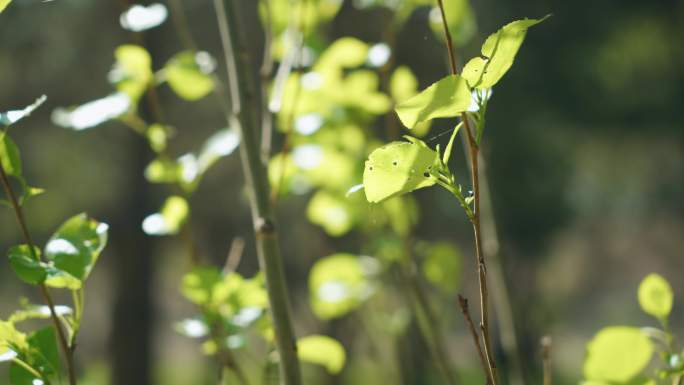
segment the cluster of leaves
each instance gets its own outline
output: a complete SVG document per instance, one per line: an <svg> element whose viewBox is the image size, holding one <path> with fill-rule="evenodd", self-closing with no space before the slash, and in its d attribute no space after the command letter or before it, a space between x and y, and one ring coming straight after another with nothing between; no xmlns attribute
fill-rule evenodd
<svg viewBox="0 0 684 385"><path fill-rule="evenodd" d="M655 385L662 379L678 384L684 374L684 352L675 346L674 337L669 326L669 316L672 309L674 296L669 283L659 274L651 274L643 279L638 289L638 301L642 311L658 320L660 328L650 327L611 326L600 330L587 346L587 354L583 365L584 385L627 384L642 384ZM654 363L654 358L659 358L658 363ZM652 363L653 370L647 370Z"/></svg>
<svg viewBox="0 0 684 385"><path fill-rule="evenodd" d="M418 94L396 105L396 111L403 124L409 128L414 128L420 123L438 118L460 117L463 113L475 122L475 144L479 146L485 126L485 115L492 88L510 68L529 28L545 20L546 19L527 19L511 22L487 38L482 47L481 56L471 59L465 66L461 75L452 74L434 83ZM448 162L451 155L454 140L463 122L454 128L451 137L443 153L437 148L433 150L424 142L414 137L406 136L407 142L392 142L371 153L365 167L364 176L364 185L367 201L378 202L422 188L438 184L453 194L464 208L469 218L473 217L470 198L456 182L455 176L449 169Z"/></svg>
<svg viewBox="0 0 684 385"><path fill-rule="evenodd" d="M7 253L9 264L18 278L29 285L39 286L45 294L49 288L70 290L74 307L60 306L49 307L22 303L22 309L14 313L5 321L0 320L0 361L10 361L10 384L21 385L41 383L48 384L60 375L59 357L54 326L45 327L27 335L16 327L25 320L49 318L53 310L64 328L69 350L73 347L81 324L84 302L84 285L107 242L108 226L81 213L69 219L57 229L42 250L35 245L22 244L11 247ZM43 191L29 186L22 172L22 164L19 149L8 135L9 127L28 115L47 99L44 95L33 104L23 109L0 113L0 122L5 128L0 133L0 165L4 175L16 179L23 188L23 194L15 201L11 194L3 202L11 209L20 210L28 198ZM5 192L12 188L5 184Z"/></svg>

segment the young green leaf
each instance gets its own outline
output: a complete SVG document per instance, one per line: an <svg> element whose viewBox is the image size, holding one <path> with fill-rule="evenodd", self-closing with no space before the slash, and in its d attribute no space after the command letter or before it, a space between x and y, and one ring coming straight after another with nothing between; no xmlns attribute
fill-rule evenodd
<svg viewBox="0 0 684 385"><path fill-rule="evenodd" d="M654 350L653 345L648 336L639 329L633 327L617 326L602 329L587 345L587 354L583 368L585 379L592 381L623 384L629 382L645 369L652 357Z"/></svg>
<svg viewBox="0 0 684 385"><path fill-rule="evenodd" d="M16 329L13 323L0 320L0 355L4 355L9 351L13 351L16 353L24 353L28 348L27 338L25 334Z"/></svg>
<svg viewBox="0 0 684 385"><path fill-rule="evenodd" d="M47 376L57 373L59 369L59 356L54 329L51 325L39 330L31 334L28 339L31 361L32 366L40 373Z"/></svg>
<svg viewBox="0 0 684 385"><path fill-rule="evenodd" d="M471 102L471 93L464 78L458 75L450 75L433 84L415 96L397 105L395 109L402 123L408 128L412 128L421 122L435 118L450 117L454 117L467 110Z"/></svg>
<svg viewBox="0 0 684 385"><path fill-rule="evenodd" d="M213 267L197 267L183 277L181 287L181 291L184 296L193 303L199 305L208 305L212 300L214 287L222 280L221 273L219 270Z"/></svg>
<svg viewBox="0 0 684 385"><path fill-rule="evenodd" d="M663 321L667 319L671 311L673 303L673 293L670 284L660 275L652 273L643 279L638 289L638 301L643 311Z"/></svg>
<svg viewBox="0 0 684 385"><path fill-rule="evenodd" d="M311 335L299 339L297 342L297 352L299 357L302 361L324 366L330 374L338 374L344 366L346 359L346 355L345 350L341 343L330 337L322 335Z"/></svg>
<svg viewBox="0 0 684 385"><path fill-rule="evenodd" d="M445 165L447 165L453 150L453 144L458 133L460 129L464 122L460 122L453 130L448 143L443 154L442 163Z"/></svg>
<svg viewBox="0 0 684 385"><path fill-rule="evenodd" d="M45 248L45 256L54 263L55 267L82 281L86 280L107 242L108 230L108 225L87 217L87 214L79 214L66 221L49 240Z"/></svg>
<svg viewBox="0 0 684 385"><path fill-rule="evenodd" d="M0 0L0 13L8 6L11 1L12 0Z"/></svg>
<svg viewBox="0 0 684 385"><path fill-rule="evenodd" d="M542 22L547 19L550 15L548 15L540 19L525 19L512 22L503 27L495 33L489 36L483 45L481 51L483 57L477 57L470 60L465 66L462 72L462 76L466 79L471 87L481 89L486 88L490 88L498 82L509 69L512 65L515 57L525 37L528 28Z"/></svg>
<svg viewBox="0 0 684 385"><path fill-rule="evenodd" d="M213 69L211 64L204 66L200 66L202 57L208 54L189 51L183 51L171 58L164 68L167 82L173 91L180 97L186 100L193 101L201 99L211 92L215 86L213 79L209 74Z"/></svg>
<svg viewBox="0 0 684 385"><path fill-rule="evenodd" d="M46 280L48 267L43 263L36 259L34 256L40 256L40 249L34 246L34 251L32 254L28 245L23 244L11 248L8 253L10 264L16 275L23 281L29 284L40 284Z"/></svg>
<svg viewBox="0 0 684 385"><path fill-rule="evenodd" d="M393 142L377 149L371 153L365 164L363 179L364 188L367 200L373 203L377 203L394 196L400 195L418 189L434 185L436 181L434 177L430 175L430 170L438 160L438 154L419 141L415 143L403 142Z"/></svg>
<svg viewBox="0 0 684 385"><path fill-rule="evenodd" d="M116 63L114 69L110 75L110 80L116 84L118 90L126 94L133 100L138 100L146 90L153 77L151 56L145 48L135 45L123 45L116 48L114 55L116 59Z"/></svg>
<svg viewBox="0 0 684 385"><path fill-rule="evenodd" d="M12 139L8 136L6 132L0 132L0 164L8 176L21 177L22 175L22 165L18 148Z"/></svg>
<svg viewBox="0 0 684 385"><path fill-rule="evenodd" d="M319 190L313 196L309 202L306 213L309 220L313 223L321 226L329 235L338 237L343 235L350 231L354 224L355 220L355 205L348 199L325 190Z"/></svg>

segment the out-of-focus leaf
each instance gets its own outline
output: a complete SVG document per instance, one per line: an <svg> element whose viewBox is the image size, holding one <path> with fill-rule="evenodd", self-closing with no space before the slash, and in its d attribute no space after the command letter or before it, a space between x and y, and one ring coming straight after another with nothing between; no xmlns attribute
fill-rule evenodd
<svg viewBox="0 0 684 385"><path fill-rule="evenodd" d="M57 373L60 366L58 349L57 347L54 328L51 326L39 330L31 334L28 339L31 361L31 364L38 372L47 376Z"/></svg>
<svg viewBox="0 0 684 385"><path fill-rule="evenodd" d="M135 45L123 45L116 48L114 55L116 60L114 68L110 74L110 81L116 85L118 90L126 94L133 100L137 101L146 90L153 78L152 65L151 56L145 48Z"/></svg>
<svg viewBox="0 0 684 385"><path fill-rule="evenodd" d="M671 311L673 303L673 293L670 284L660 275L653 273L643 279L638 289L638 301L643 311L661 320L666 320Z"/></svg>
<svg viewBox="0 0 684 385"><path fill-rule="evenodd" d="M471 93L466 83L465 79L458 75L450 75L433 84L417 95L397 105L395 109L400 119L405 126L409 128L413 127L418 123L435 118L454 117L467 110L470 105L471 99Z"/></svg>
<svg viewBox="0 0 684 385"><path fill-rule="evenodd" d="M610 383L626 383L634 378L645 369L652 357L654 350L652 342L640 329L631 327L617 326L602 329L587 345L587 354L583 368L584 377L588 380Z"/></svg>
<svg viewBox="0 0 684 385"><path fill-rule="evenodd" d="M422 267L423 273L429 282L448 293L454 293L458 288L460 279L461 261L461 256L458 250L452 244L444 242L419 244L418 248L418 252L424 256Z"/></svg>
<svg viewBox="0 0 684 385"><path fill-rule="evenodd" d="M50 287L62 289L76 290L80 289L83 285L81 280L66 272L53 267L48 269L48 275L45 284Z"/></svg>
<svg viewBox="0 0 684 385"><path fill-rule="evenodd" d="M180 166L174 161L164 157L160 157L153 160L145 169L144 173L147 180L153 183L175 183L179 181Z"/></svg>
<svg viewBox="0 0 684 385"><path fill-rule="evenodd" d="M343 316L357 307L373 294L374 289L369 277L377 271L377 261L368 257L361 258L354 255L341 253L325 257L315 263L309 275L309 286L311 303L314 312L320 319L330 319Z"/></svg>
<svg viewBox="0 0 684 385"><path fill-rule="evenodd" d="M307 209L307 217L313 223L322 226L329 235L333 236L341 236L348 232L354 225L354 208L348 199L331 193L324 190L319 190L314 195L309 202Z"/></svg>
<svg viewBox="0 0 684 385"><path fill-rule="evenodd" d="M141 32L153 28L162 24L166 19L168 15L168 11L165 5L158 3L154 3L147 6L136 4L127 9L120 17L120 25L125 29L134 32Z"/></svg>
<svg viewBox="0 0 684 385"><path fill-rule="evenodd" d="M58 108L54 110L51 117L53 122L57 125L79 131L97 126L108 121L119 117L126 113L131 108L132 104L131 96L123 92L117 92L100 99L97 99L83 104L74 108Z"/></svg>
<svg viewBox="0 0 684 385"><path fill-rule="evenodd" d="M172 196L167 199L159 212L148 216L143 221L142 225L143 231L149 235L168 235L177 234L187 219L189 212L189 206L187 202L183 197L177 196Z"/></svg>
<svg viewBox="0 0 684 385"><path fill-rule="evenodd" d="M9 126L24 118L28 116L35 110L39 107L47 100L47 96L43 95L32 104L20 110L13 110L5 112L0 112L0 126ZM3 7L2 2L4 0L0 0L0 13Z"/></svg>
<svg viewBox="0 0 684 385"><path fill-rule="evenodd" d="M197 60L198 53L191 51L184 51L177 54L169 60L164 68L167 82L174 92L182 98L191 101L198 100L204 97L214 89L215 85L211 76L206 72L200 66Z"/></svg>
<svg viewBox="0 0 684 385"><path fill-rule="evenodd" d="M218 269L211 267L196 267L191 272L186 274L182 280L181 291L186 298L197 305L204 305L209 304L212 300L214 286L221 281L221 273Z"/></svg>
<svg viewBox="0 0 684 385"><path fill-rule="evenodd" d="M22 175L22 165L18 148L11 138L8 136L6 132L0 132L0 164L8 176L21 177Z"/></svg>
<svg viewBox="0 0 684 385"><path fill-rule="evenodd" d="M400 66L395 69L390 78L390 94L395 101L404 101L417 94L419 83L412 71L406 66Z"/></svg>
<svg viewBox="0 0 684 385"><path fill-rule="evenodd" d="M9 317L8 321L15 324L24 321L34 319L46 319L50 318L51 314L49 307L45 305L30 305L25 305L21 310L17 310ZM70 307L62 305L56 305L54 308L57 315L61 317L62 316L73 314L73 310Z"/></svg>
<svg viewBox="0 0 684 385"><path fill-rule="evenodd" d="M476 22L469 0L449 0L443 2L443 4L449 29L453 42L458 45L462 45L468 42L474 35L477 29ZM442 16L439 7L432 1L433 6L429 15L430 25L436 37L444 41L445 37Z"/></svg>
<svg viewBox="0 0 684 385"><path fill-rule="evenodd" d="M349 37L343 37L332 43L321 56L316 65L317 68L352 68L361 66L366 62L369 48L367 44L355 38Z"/></svg>
<svg viewBox="0 0 684 385"><path fill-rule="evenodd" d="M299 339L297 342L297 351L299 358L303 361L323 366L331 374L337 374L343 369L346 359L346 355L345 350L341 343L330 337L322 335L311 335Z"/></svg>
<svg viewBox="0 0 684 385"><path fill-rule="evenodd" d="M437 181L429 172L438 160L438 154L429 148L421 142L392 142L372 152L365 164L363 181L366 197L369 202L377 203L394 196L400 195L418 189L434 185Z"/></svg>
<svg viewBox="0 0 684 385"><path fill-rule="evenodd" d="M82 281L86 280L107 242L108 232L108 225L90 218L85 214L79 214L66 221L49 240L45 248L45 256L54 263L55 267Z"/></svg>
<svg viewBox="0 0 684 385"><path fill-rule="evenodd" d="M462 72L462 76L466 79L471 87L481 89L486 88L490 88L496 84L510 68L520 47L523 42L528 28L542 22L549 17L548 15L540 19L527 19L515 21L506 25L493 34L489 36L483 45L481 52L483 57L477 57L470 60L465 66Z"/></svg>
<svg viewBox="0 0 684 385"><path fill-rule="evenodd" d="M28 245L23 244L11 248L8 253L10 264L16 275L23 281L29 284L39 284L45 281L47 274L47 265L38 260L34 256L40 256L40 249L34 246L34 252L32 254Z"/></svg>
<svg viewBox="0 0 684 385"><path fill-rule="evenodd" d="M10 4L11 0L0 0L0 13Z"/></svg>
<svg viewBox="0 0 684 385"><path fill-rule="evenodd" d="M168 139L170 134L170 129L164 125L158 124L152 124L147 128L146 133L147 138L151 148L157 153L163 152L166 148Z"/></svg>

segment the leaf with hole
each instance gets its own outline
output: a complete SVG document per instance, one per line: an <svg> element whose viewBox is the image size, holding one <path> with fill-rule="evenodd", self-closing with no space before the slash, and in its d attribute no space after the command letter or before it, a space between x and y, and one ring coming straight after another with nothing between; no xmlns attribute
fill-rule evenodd
<svg viewBox="0 0 684 385"><path fill-rule="evenodd" d="M407 142L393 142L379 148L372 152L365 164L363 179L364 189L368 202L377 203L392 197L407 193L414 190L434 185L437 181L431 174L431 170L439 161L438 154L419 141L415 143Z"/></svg>
<svg viewBox="0 0 684 385"><path fill-rule="evenodd" d="M548 15L540 19L525 19L512 22L506 25L493 34L488 37L482 47L481 51L482 57L477 57L470 60L465 66L462 72L462 76L466 79L471 87L481 89L490 88L496 84L510 68L521 45L526 35L527 29L547 19L551 15Z"/></svg>
<svg viewBox="0 0 684 385"><path fill-rule="evenodd" d="M458 75L449 75L434 83L418 94L398 104L395 109L401 121L406 127L411 128L415 127L418 123L437 118L454 117L467 110L471 102L471 92L464 78Z"/></svg>

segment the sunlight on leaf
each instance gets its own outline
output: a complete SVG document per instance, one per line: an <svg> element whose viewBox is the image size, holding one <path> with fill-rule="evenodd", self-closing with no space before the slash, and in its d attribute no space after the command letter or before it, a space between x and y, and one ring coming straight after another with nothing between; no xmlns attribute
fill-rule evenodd
<svg viewBox="0 0 684 385"><path fill-rule="evenodd" d="M349 37L343 37L332 43L321 56L315 68L352 68L360 66L367 62L369 48L367 44L355 38Z"/></svg>
<svg viewBox="0 0 684 385"><path fill-rule="evenodd" d="M330 374L337 374L343 369L346 359L346 355L345 350L341 343L330 337L322 335L311 335L298 339L297 344L297 352L299 357L302 361L324 366Z"/></svg>
<svg viewBox="0 0 684 385"><path fill-rule="evenodd" d="M603 328L587 345L587 354L583 368L584 375L587 380L611 383L626 383L635 377L648 365L654 352L654 348L649 338L639 328L620 326Z"/></svg>
<svg viewBox="0 0 684 385"><path fill-rule="evenodd" d="M13 124L22 119L28 116L35 110L43 104L47 99L47 95L42 95L32 104L20 110L13 110L5 112L4 113L0 112L0 125L8 126ZM0 11L2 7L0 4Z"/></svg>
<svg viewBox="0 0 684 385"><path fill-rule="evenodd" d="M10 4L11 0L0 0L0 13Z"/></svg>
<svg viewBox="0 0 684 385"><path fill-rule="evenodd" d="M464 79L457 75L450 75L434 83L426 89L415 96L397 105L395 109L400 119L405 126L409 128L413 127L418 123L435 118L452 117L458 116L462 112L466 111L471 101L471 93Z"/></svg>
<svg viewBox="0 0 684 385"><path fill-rule="evenodd" d="M489 36L483 45L481 51L483 57L477 57L470 60L465 66L462 72L462 76L466 79L471 87L480 88L490 88L496 84L510 68L521 45L526 35L527 29L547 19L549 15L539 19L525 19L512 22L503 27L495 33Z"/></svg>
<svg viewBox="0 0 684 385"><path fill-rule="evenodd" d="M54 263L55 267L82 281L86 280L107 242L108 234L108 225L91 219L85 214L79 214L66 221L49 240L45 248L45 256Z"/></svg>
<svg viewBox="0 0 684 385"><path fill-rule="evenodd" d="M13 140L4 132L0 132L0 164L7 175L17 177L22 177L22 165L19 150Z"/></svg>
<svg viewBox="0 0 684 385"><path fill-rule="evenodd" d="M55 124L66 128L70 128L78 131L93 127L120 116L127 112L132 105L130 97L126 93L118 92L110 95L106 97L89 102L72 109L56 108L52 114L52 120Z"/></svg>
<svg viewBox="0 0 684 385"><path fill-rule="evenodd" d="M120 17L120 24L122 28L134 32L141 32L153 28L162 24L168 18L168 9L162 4L158 3L154 3L147 6L139 5L137 4L132 6L123 13Z"/></svg>
<svg viewBox="0 0 684 385"><path fill-rule="evenodd" d="M392 142L372 152L365 164L363 182L367 200L373 203L377 203L394 196L400 195L418 189L434 185L436 181L434 177L430 175L430 171L438 159L438 154L423 144L406 142Z"/></svg>
<svg viewBox="0 0 684 385"><path fill-rule="evenodd" d="M128 95L132 100L137 101L146 90L153 77L151 56L145 48L135 45L123 45L116 48L114 55L116 60L113 68L108 75L109 81L115 85L119 91Z"/></svg>
<svg viewBox="0 0 684 385"><path fill-rule="evenodd" d="M15 353L20 353L28 349L28 345L25 334L16 329L13 323L0 320L0 354L5 354L9 351L15 351Z"/></svg>
<svg viewBox="0 0 684 385"><path fill-rule="evenodd" d="M638 301L643 311L663 321L667 319L671 311L673 303L673 293L670 284L660 275L652 273L643 279L638 289Z"/></svg>
<svg viewBox="0 0 684 385"><path fill-rule="evenodd" d="M142 228L145 233L149 235L170 235L177 234L186 220L189 213L189 206L187 202L183 197L177 196L172 196L167 199L159 212L148 216L144 220L142 224Z"/></svg>
<svg viewBox="0 0 684 385"><path fill-rule="evenodd" d="M314 265L309 275L309 285L311 304L314 312L320 319L329 319L341 317L357 307L373 294L374 289L368 277L377 271L377 261L368 257L359 257L350 254L338 253L318 260Z"/></svg>
<svg viewBox="0 0 684 385"><path fill-rule="evenodd" d="M185 51L177 54L169 60L164 68L166 80L173 91L180 97L186 100L193 101L201 99L210 93L215 87L214 80L209 74L213 71L215 66L210 64L208 65L200 66L200 63L211 63L213 62L208 53L204 52L196 53L192 51ZM211 60L206 60L208 56Z"/></svg>
<svg viewBox="0 0 684 385"><path fill-rule="evenodd" d="M314 195L309 202L307 209L307 218L313 223L322 226L329 235L337 237L343 235L352 229L354 223L354 206L348 199L323 190L319 190Z"/></svg>

